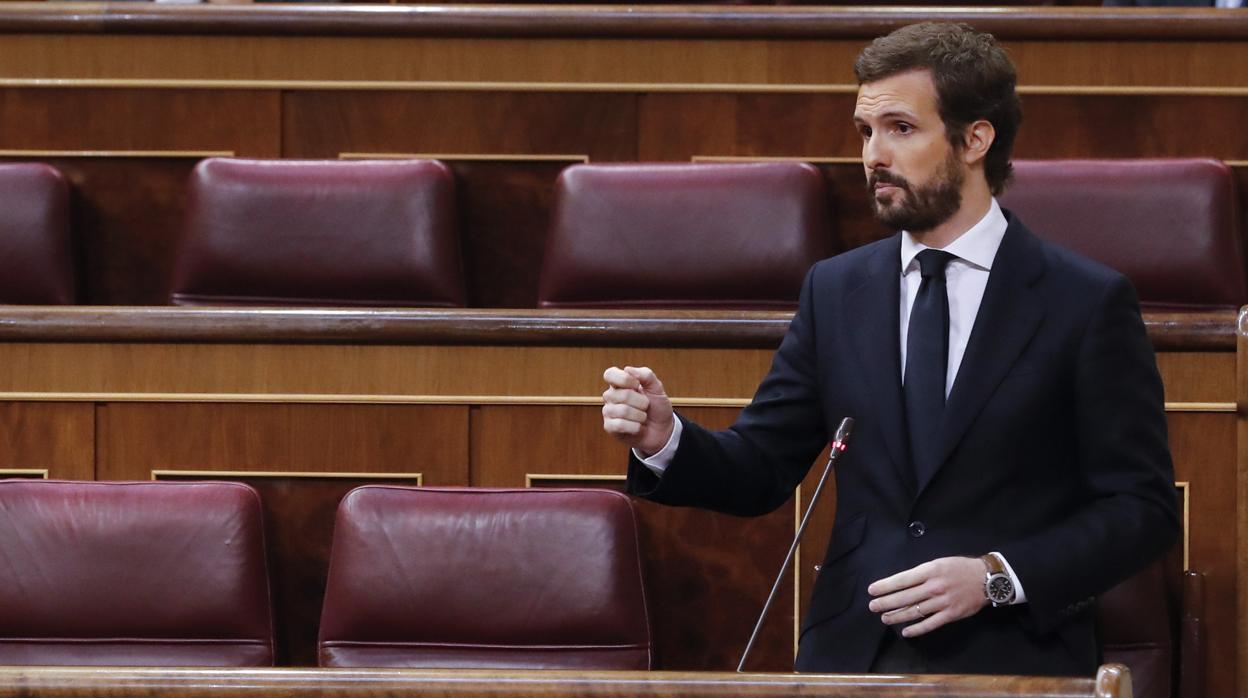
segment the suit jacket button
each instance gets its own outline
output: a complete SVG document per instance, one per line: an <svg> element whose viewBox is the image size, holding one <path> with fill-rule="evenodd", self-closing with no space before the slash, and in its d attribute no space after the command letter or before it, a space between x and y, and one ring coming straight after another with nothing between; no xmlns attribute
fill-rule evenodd
<svg viewBox="0 0 1248 698"><path fill-rule="evenodd" d="M926 533L926 527L924 523L920 521L914 521L908 524L908 529L909 535L914 538L920 538Z"/></svg>

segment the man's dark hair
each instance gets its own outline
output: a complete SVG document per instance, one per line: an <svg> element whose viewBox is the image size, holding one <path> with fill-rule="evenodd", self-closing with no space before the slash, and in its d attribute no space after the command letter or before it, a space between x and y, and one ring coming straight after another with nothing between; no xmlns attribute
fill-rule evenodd
<svg viewBox="0 0 1248 698"><path fill-rule="evenodd" d="M995 130L995 138L985 158L984 165L986 180L993 194L997 195L1003 192L1012 175L1011 152L1022 118L1021 105L1015 90L1017 79L1014 65L992 35L975 31L965 24L927 22L903 27L875 40L860 53L853 67L859 86L911 70L926 69L930 71L937 91L939 113L945 126L948 140L957 149L965 146L964 134L967 126L980 119L990 122Z"/></svg>

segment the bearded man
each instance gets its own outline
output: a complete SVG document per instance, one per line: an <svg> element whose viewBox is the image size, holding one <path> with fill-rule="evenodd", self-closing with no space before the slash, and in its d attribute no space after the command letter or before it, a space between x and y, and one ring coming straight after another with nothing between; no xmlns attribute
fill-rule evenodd
<svg viewBox="0 0 1248 698"><path fill-rule="evenodd" d="M993 38L963 25L927 23L901 28L864 48L854 66L859 88L853 119L862 140L863 164L875 214L898 234L817 263L803 284L798 311L754 399L729 430L713 433L675 414L658 377L644 366L607 369L603 428L632 447L628 477L631 492L662 503L697 506L740 515L765 514L787 501L843 416L856 417L854 444L836 465L837 509L832 536L801 628L798 671L1092 675L1100 661L1093 620L1094 598L1145 565L1174 543L1179 529L1160 378L1132 285L1120 274L1038 238L995 200L1010 180L1010 153L1021 119L1014 66Z"/></svg>

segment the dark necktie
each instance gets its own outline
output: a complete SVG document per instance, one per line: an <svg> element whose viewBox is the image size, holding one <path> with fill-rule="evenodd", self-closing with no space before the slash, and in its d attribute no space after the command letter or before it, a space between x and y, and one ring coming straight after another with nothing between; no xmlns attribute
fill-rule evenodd
<svg viewBox="0 0 1248 698"><path fill-rule="evenodd" d="M919 485L927 480L938 465L935 452L939 426L945 404L945 389L948 358L949 310L945 271L953 255L936 249L926 249L917 254L922 280L911 310L907 341L907 355L903 383L905 404L913 466Z"/></svg>

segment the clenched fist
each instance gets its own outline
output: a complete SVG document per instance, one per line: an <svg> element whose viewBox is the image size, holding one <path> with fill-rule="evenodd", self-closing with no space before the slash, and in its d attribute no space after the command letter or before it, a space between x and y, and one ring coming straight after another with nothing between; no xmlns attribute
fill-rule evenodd
<svg viewBox="0 0 1248 698"><path fill-rule="evenodd" d="M613 367L606 370L603 377L608 386L603 395L603 429L647 457L659 452L670 439L674 425L673 409L661 382L650 368L627 366L623 368Z"/></svg>

